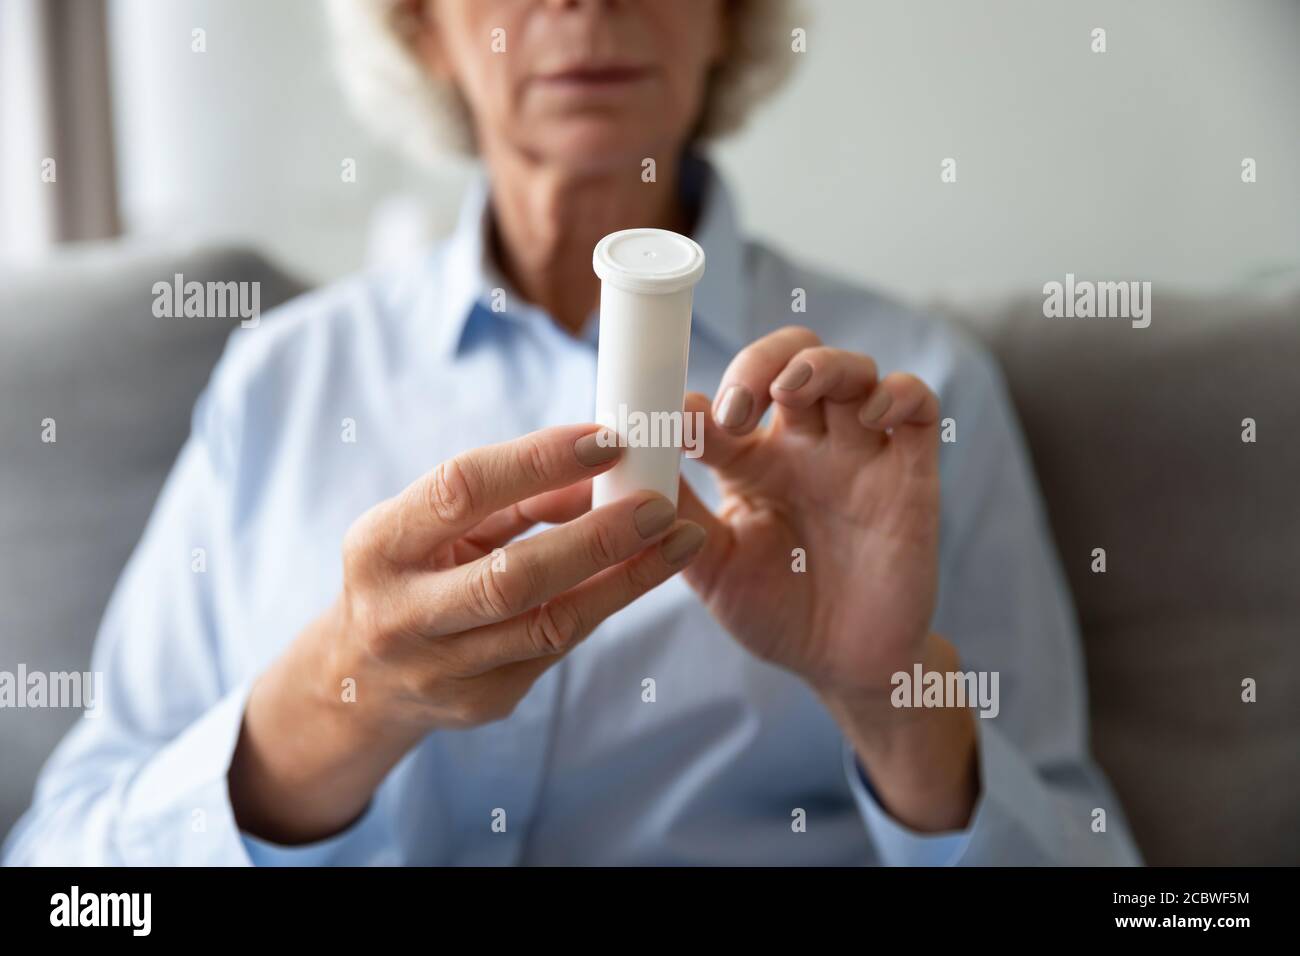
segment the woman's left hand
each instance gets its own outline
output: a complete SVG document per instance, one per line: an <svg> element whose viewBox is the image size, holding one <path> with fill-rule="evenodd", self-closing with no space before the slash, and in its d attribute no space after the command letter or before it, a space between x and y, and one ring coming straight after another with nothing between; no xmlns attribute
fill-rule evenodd
<svg viewBox="0 0 1300 956"><path fill-rule="evenodd" d="M709 542L686 576L721 624L753 654L800 674L823 695L887 698L891 675L925 658L937 591L940 486L938 470L939 402L920 378L896 372L880 380L871 357L823 346L813 331L791 326L772 333L742 350L727 368L711 412L705 395L688 395L686 411L705 413L702 460L716 472L723 495L717 516L710 513L683 482L678 513L705 526ZM772 403L776 406L771 426L759 427L759 421Z"/></svg>
<svg viewBox="0 0 1300 956"><path fill-rule="evenodd" d="M718 515L711 514L682 481L678 515L704 525L708 534L704 549L684 574L722 625L752 653L801 675L820 697L870 775L876 797L897 820L920 831L935 832L966 827L979 790L975 727L969 709L905 710L891 706L892 675L920 663L926 671L950 671L961 666L955 647L930 630L938 588L939 473L939 401L916 376L895 372L878 381L875 363L867 356L825 347L807 328L786 327L746 347L727 368L711 415L704 395L688 395L686 410L704 412L703 459L721 480L722 500ZM777 405L770 427L756 427L770 404Z"/></svg>

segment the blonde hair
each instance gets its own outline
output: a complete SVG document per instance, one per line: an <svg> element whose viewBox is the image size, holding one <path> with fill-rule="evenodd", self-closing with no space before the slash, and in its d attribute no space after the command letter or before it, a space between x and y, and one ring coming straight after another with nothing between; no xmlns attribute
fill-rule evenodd
<svg viewBox="0 0 1300 956"><path fill-rule="evenodd" d="M409 0L330 0L329 8L336 63L343 90L356 116L376 134L419 162L430 163L448 151L471 155L475 152L470 115L462 96L451 84L434 77L420 61L410 41L416 29ZM778 87L789 73L794 60L789 41L796 9L794 0L726 0L731 33L725 57L710 77L696 136L701 139L715 138L738 129L755 105Z"/></svg>

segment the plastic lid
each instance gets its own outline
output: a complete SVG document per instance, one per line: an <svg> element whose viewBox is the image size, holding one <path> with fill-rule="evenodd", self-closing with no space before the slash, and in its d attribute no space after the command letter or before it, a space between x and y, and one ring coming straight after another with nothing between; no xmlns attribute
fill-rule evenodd
<svg viewBox="0 0 1300 956"><path fill-rule="evenodd" d="M622 290L635 293L662 294L676 292L694 285L704 273L705 256L701 247L691 239L671 231L651 228L636 228L611 233L598 242L593 253L593 268L599 278Z"/></svg>

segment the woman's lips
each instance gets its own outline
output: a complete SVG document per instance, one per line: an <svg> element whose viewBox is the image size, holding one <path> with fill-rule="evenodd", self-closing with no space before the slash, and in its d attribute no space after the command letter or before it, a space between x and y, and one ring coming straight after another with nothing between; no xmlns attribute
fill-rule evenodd
<svg viewBox="0 0 1300 956"><path fill-rule="evenodd" d="M610 65L604 66L574 67L538 75L535 80L545 87L555 89L600 91L601 90L614 90L643 81L654 73L650 67L638 66Z"/></svg>

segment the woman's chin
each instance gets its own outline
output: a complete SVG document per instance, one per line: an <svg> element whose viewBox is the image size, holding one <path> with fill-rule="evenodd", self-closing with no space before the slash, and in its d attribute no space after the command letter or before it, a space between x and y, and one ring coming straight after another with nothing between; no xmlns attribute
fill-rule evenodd
<svg viewBox="0 0 1300 956"><path fill-rule="evenodd" d="M657 131L646 129L645 124L600 117L583 118L551 123L533 139L536 153L555 165L585 173L611 172L621 169L650 181L645 161L665 162L670 151L665 145L673 142L675 138L667 135L654 135Z"/></svg>

